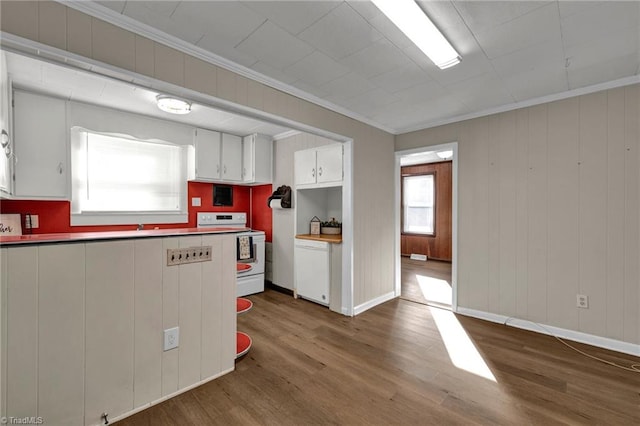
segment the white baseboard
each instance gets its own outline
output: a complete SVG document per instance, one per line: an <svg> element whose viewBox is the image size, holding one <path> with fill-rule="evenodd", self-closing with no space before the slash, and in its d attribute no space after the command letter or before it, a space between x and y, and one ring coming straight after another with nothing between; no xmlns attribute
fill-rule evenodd
<svg viewBox="0 0 640 426"><path fill-rule="evenodd" d="M110 423L118 421L142 411L150 407L158 404L195 388L218 378L231 372L235 370L235 363L233 367L221 372L220 373L200 381L192 385L183 388L177 391L162 397L149 403L143 405L123 414L108 419ZM100 426L101 423L94 425L96 426Z"/></svg>
<svg viewBox="0 0 640 426"><path fill-rule="evenodd" d="M375 298L369 301L354 307L354 316L359 314L378 305L388 301L396 297L395 292L393 291Z"/></svg>
<svg viewBox="0 0 640 426"><path fill-rule="evenodd" d="M519 328L548 335L554 335L561 338L594 346L627 354L640 357L640 345L585 333L581 332L538 323L531 321L467 308L459 307L456 312L463 315Z"/></svg>

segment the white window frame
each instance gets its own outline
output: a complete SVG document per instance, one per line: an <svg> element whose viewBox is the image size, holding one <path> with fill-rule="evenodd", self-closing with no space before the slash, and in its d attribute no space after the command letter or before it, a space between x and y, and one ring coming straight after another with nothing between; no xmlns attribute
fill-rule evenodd
<svg viewBox="0 0 640 426"><path fill-rule="evenodd" d="M436 230L436 178L435 173L422 173L418 174L403 175L401 178L402 198L402 233L416 235L435 236ZM413 229L407 229L407 217L409 205L407 200L405 179L420 178L430 177L432 185L432 198L431 202L432 220L432 231L421 231ZM414 206L417 207L425 207L423 206Z"/></svg>
<svg viewBox="0 0 640 426"><path fill-rule="evenodd" d="M94 131L75 126L70 130L71 146L71 178L72 182L71 221L71 226L102 225L188 223L188 190L187 186L188 170L189 146L173 144L169 142L160 140L143 140L127 135ZM180 184L182 188L180 192L179 206L176 210L166 211L81 211L79 200L82 196L81 192L86 188L87 134L96 134L139 142L163 144L180 147Z"/></svg>

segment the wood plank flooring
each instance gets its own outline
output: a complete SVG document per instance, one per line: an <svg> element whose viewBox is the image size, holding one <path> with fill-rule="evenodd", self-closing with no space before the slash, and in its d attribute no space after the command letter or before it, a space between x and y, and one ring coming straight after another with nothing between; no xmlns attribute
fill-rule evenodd
<svg viewBox="0 0 640 426"><path fill-rule="evenodd" d="M236 371L117 423L122 426L201 425L284 425L490 424L519 425L592 424L625 425L640 424L640 374L628 372L591 360L569 349L551 337L462 316L456 317L496 378L496 382L474 375L453 365L434 319L434 310L453 316L450 312L400 299L390 301L353 318L344 317L318 305L271 290L249 297L254 303L254 309L238 317L238 330L251 334L253 346L247 355L236 361ZM609 360L629 365L640 359L576 343L581 349Z"/></svg>
<svg viewBox="0 0 640 426"><path fill-rule="evenodd" d="M430 259L426 261L413 260L408 257L401 257L401 298L419 303L451 308L451 300L448 304L435 302L434 300L428 300L423 293L417 280L417 276L421 275L434 278L445 281L451 285L451 263L449 262L434 260Z"/></svg>

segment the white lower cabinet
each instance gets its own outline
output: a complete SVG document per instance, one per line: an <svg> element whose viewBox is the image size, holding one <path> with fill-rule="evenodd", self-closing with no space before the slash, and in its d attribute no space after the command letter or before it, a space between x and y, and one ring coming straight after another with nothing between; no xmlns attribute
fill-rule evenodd
<svg viewBox="0 0 640 426"><path fill-rule="evenodd" d="M296 239L294 256L295 266L295 287L297 296L325 305L329 305L330 297L331 271L331 248L328 242L315 241L302 239Z"/></svg>
<svg viewBox="0 0 640 426"><path fill-rule="evenodd" d="M2 334L0 416L20 418L42 416L47 425L104 425L101 415L106 412L111 420L190 386L230 371L234 368L236 320L235 307L235 234L155 238L68 244L35 245L0 248L0 317ZM183 248L203 245L212 246L212 261L173 266L166 266L166 248ZM163 329L180 327L180 343L178 348L163 352Z"/></svg>

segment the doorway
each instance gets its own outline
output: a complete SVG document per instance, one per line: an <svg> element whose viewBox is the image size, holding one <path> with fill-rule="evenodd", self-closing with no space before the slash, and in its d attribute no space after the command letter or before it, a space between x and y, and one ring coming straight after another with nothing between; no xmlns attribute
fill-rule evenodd
<svg viewBox="0 0 640 426"><path fill-rule="evenodd" d="M396 212L395 216L396 234L395 254L396 258L396 296L411 301L456 311L457 305L457 172L458 168L457 149L457 141L435 146L431 146L396 152L395 158L396 170L396 188L395 192Z"/></svg>

